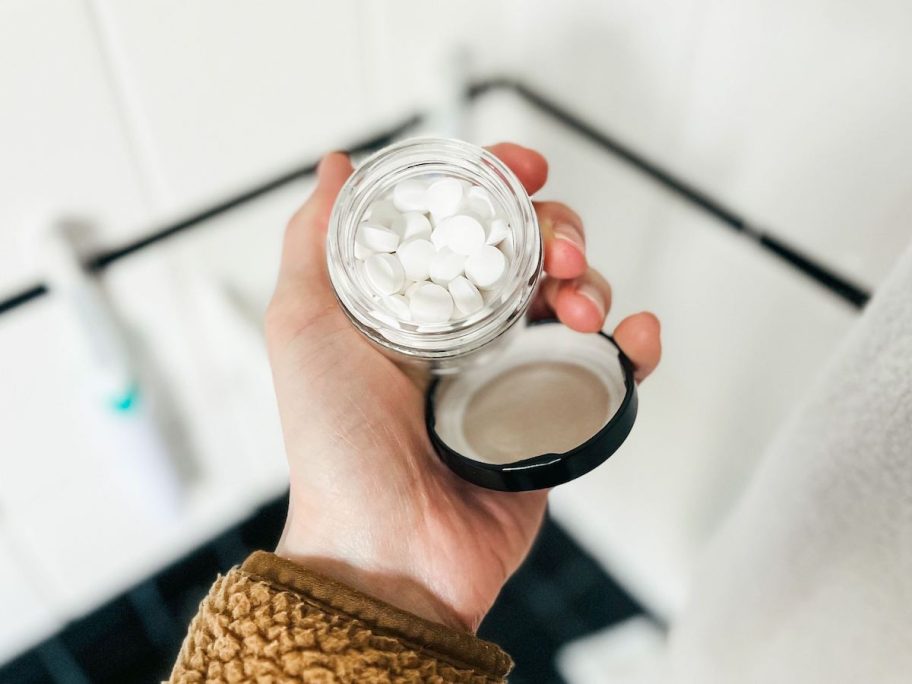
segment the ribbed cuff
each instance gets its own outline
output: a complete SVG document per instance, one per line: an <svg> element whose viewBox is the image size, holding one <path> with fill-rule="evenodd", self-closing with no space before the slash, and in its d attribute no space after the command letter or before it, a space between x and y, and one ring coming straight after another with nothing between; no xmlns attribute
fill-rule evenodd
<svg viewBox="0 0 912 684"><path fill-rule="evenodd" d="M241 567L241 571L257 579L298 594L324 611L340 613L364 623L374 631L397 639L457 667L473 669L493 679L503 679L513 667L512 659L499 647L474 636L424 619L355 590L330 578L325 577L271 553L259 551L248 557Z"/></svg>

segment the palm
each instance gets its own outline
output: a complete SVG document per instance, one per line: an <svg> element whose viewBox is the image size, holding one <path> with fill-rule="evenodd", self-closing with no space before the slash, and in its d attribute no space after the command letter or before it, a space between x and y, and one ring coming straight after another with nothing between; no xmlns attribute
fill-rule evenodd
<svg viewBox="0 0 912 684"><path fill-rule="evenodd" d="M286 232L279 280L267 316L267 339L290 469L291 490L289 518L277 553L325 571L348 584L430 619L474 628L528 550L542 517L546 498L545 492L503 493L482 489L457 478L434 454L426 432L423 413L426 377L412 377L375 349L353 327L335 301L326 271L324 239L332 203L352 169L345 155L331 154L321 163L318 186L311 197L291 221ZM607 282L586 263L580 217L563 204L547 202L535 204L543 236L546 280L532 314L554 315L573 329L590 333L603 327L611 295ZM628 316L614 331L614 338L636 366L639 380L656 366L660 352L658 321L649 313ZM531 195L545 183L547 164L537 152L504 143L491 149L515 172Z"/></svg>
<svg viewBox="0 0 912 684"><path fill-rule="evenodd" d="M524 558L539 526L545 505L544 492L508 494L481 489L457 478L437 458L428 439L424 421L424 391L421 378L412 379L363 339L332 301L330 309L287 346L284 362L299 369L289 384L277 378L280 406L293 405L291 416L283 410L283 425L326 436L317 443L286 434L287 444L301 444L300 452L289 453L292 498L294 507L325 511L339 510L339 499L345 500L344 518L353 526L340 532L338 519L333 534L345 536L346 544L366 553L372 548L382 547L396 568L374 567L375 572L394 570L424 584L449 606L459 606L462 618L476 623L493 602L502 584ZM410 559L411 567L403 568L400 559Z"/></svg>

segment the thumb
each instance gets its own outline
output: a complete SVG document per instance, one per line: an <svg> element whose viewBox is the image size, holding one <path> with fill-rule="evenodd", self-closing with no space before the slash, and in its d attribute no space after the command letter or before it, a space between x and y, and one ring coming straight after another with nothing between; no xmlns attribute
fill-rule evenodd
<svg viewBox="0 0 912 684"><path fill-rule="evenodd" d="M266 328L267 338L282 338L304 325L320 312L335 304L328 276L325 252L325 239L332 207L340 189L353 170L348 156L334 151L322 159L317 171L317 183L310 197L289 221L284 236L278 282L267 312Z"/></svg>
<svg viewBox="0 0 912 684"><path fill-rule="evenodd" d="M317 174L317 183L310 197L294 215L287 226L283 242L281 262L281 277L306 275L315 276L325 275L326 270L324 248L329 219L334 202L342 186L353 171L351 163L347 155L340 152L334 152L325 156L318 165Z"/></svg>

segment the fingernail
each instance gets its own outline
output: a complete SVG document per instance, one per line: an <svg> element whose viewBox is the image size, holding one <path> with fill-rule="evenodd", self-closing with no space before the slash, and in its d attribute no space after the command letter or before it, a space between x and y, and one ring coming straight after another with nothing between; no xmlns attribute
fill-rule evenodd
<svg viewBox="0 0 912 684"><path fill-rule="evenodd" d="M581 283L576 288L577 292L593 302L596 306L601 318L604 318L606 314L604 298L601 292L594 286L588 283Z"/></svg>
<svg viewBox="0 0 912 684"><path fill-rule="evenodd" d="M646 311L644 310L635 315L641 316L645 316L653 321L658 331L661 332L661 322L657 315L650 311Z"/></svg>
<svg viewBox="0 0 912 684"><path fill-rule="evenodd" d="M562 239L567 241L574 245L581 253L585 253L585 244L583 235L580 229L571 223L560 222L555 224L554 229L554 234L556 238Z"/></svg>

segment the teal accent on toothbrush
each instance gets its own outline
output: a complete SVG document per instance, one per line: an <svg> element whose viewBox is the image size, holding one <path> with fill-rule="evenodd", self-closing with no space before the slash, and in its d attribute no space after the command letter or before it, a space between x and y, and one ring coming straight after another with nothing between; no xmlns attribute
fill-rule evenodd
<svg viewBox="0 0 912 684"><path fill-rule="evenodd" d="M139 398L139 386L134 384L129 387L122 395L115 397L111 400L111 407L117 412L126 413L131 411L137 405Z"/></svg>

